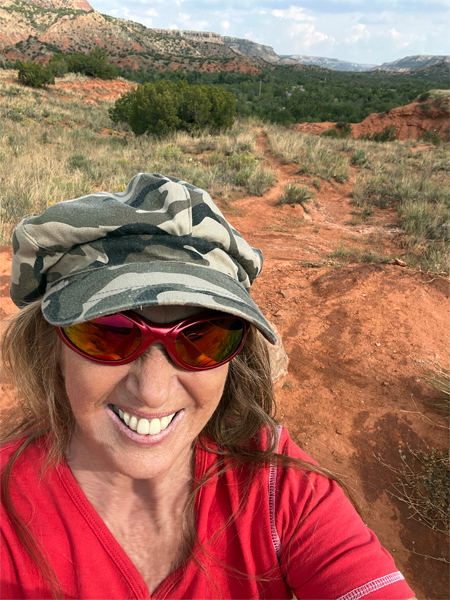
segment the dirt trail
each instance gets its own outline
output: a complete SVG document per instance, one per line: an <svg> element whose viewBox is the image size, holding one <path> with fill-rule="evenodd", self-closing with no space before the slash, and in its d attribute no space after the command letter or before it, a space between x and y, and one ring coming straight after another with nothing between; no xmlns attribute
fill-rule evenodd
<svg viewBox="0 0 450 600"><path fill-rule="evenodd" d="M396 211L376 209L370 227L348 225L351 218L350 192L352 181L333 186L325 182L306 216L301 206L275 206L286 182L312 186L310 180L297 174L298 166L281 164L270 152L263 134L257 143L267 159L265 164L278 172L278 184L263 197L246 197L233 203L229 220L253 245L262 249L265 259L263 274L254 284L253 295L268 319L277 326L290 359L289 372L283 387L277 390L278 417L288 427L294 440L322 465L341 476L354 491L361 507L364 520L377 534L382 544L388 549L419 598L449 598L448 569L445 563L422 557L415 553L448 558L447 540L410 518L406 506L385 493L397 476L374 457L379 454L385 463L399 466L399 446L447 448L448 444L447 423L426 404L434 394L421 380L421 371L427 361L446 362L448 341L448 281L393 264L354 264L339 267L340 258L329 258L329 254L342 246L402 258Z"/></svg>
<svg viewBox="0 0 450 600"><path fill-rule="evenodd" d="M447 552L447 540L410 518L405 506L385 493L397 476L376 459L379 454L385 463L399 465L399 447L408 444L414 449L446 448L449 442L446 422L426 404L434 395L421 381L421 370L427 361L445 362L448 339L448 281L392 264L339 264L340 258L330 258L329 254L343 246L401 257L396 213L375 208L371 226L351 226L350 182L336 186L325 182L306 215L301 207L275 206L285 184L290 182L311 183L297 174L295 165L283 165L269 152L267 142L261 133L258 141L259 150L265 154L265 164L278 172L278 183L264 197L247 197L234 201L224 208L231 223L255 246L263 249L265 264L262 275L254 284L253 295L268 319L277 326L290 359L289 372L284 384L277 389L278 417L289 429L294 440L322 465L342 477L353 490L361 507L364 521L376 532L381 542L393 555L397 564L419 598L445 599L449 597L447 564L424 556L443 558ZM15 306L7 299L11 248L3 246L1 250L1 272L2 318L14 312Z"/></svg>

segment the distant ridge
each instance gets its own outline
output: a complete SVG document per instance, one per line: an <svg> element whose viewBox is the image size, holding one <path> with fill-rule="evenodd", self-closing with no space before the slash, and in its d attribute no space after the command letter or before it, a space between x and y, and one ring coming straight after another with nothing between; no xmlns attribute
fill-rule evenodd
<svg viewBox="0 0 450 600"><path fill-rule="evenodd" d="M340 71L367 71L373 69L377 65L369 64L364 64L345 61L333 58L320 57L301 55L283 55L284 58L299 62L308 65L315 65Z"/></svg>
<svg viewBox="0 0 450 600"><path fill-rule="evenodd" d="M45 65L56 52L87 53L97 47L103 48L109 55L110 61L126 70L149 69L199 71L208 72L227 71L257 74L264 70L284 65L291 65L294 70L311 70L330 69L340 71L388 71L413 77L430 76L446 77L450 60L449 56L418 55L406 57L380 66L350 62L332 58L301 55L278 55L271 46L260 44L247 39L225 36L213 32L149 28L140 23L99 13L93 9L87 0L0 0L0 59L4 61L37 61Z"/></svg>
<svg viewBox="0 0 450 600"><path fill-rule="evenodd" d="M450 62L450 56L446 55L413 55L391 62L387 62L371 70L376 71L403 72L407 73L415 70L433 66L438 64Z"/></svg>
<svg viewBox="0 0 450 600"><path fill-rule="evenodd" d="M32 4L39 7L49 9L57 9L64 8L62 9L84 10L88 12L94 10L86 0L24 0L27 4Z"/></svg>

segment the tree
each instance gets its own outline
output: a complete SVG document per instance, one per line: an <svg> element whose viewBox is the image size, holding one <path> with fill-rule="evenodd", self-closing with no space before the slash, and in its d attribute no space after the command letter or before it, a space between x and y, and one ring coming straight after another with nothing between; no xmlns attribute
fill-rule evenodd
<svg viewBox="0 0 450 600"><path fill-rule="evenodd" d="M168 81L161 81L154 84L148 83L138 87L135 94L130 110L129 124L136 135L141 135L146 132L162 137L179 128L181 121L177 115L179 104L178 97L175 91L176 85Z"/></svg>
<svg viewBox="0 0 450 600"><path fill-rule="evenodd" d="M108 62L108 55L106 51L100 48L96 48L88 54L78 53L72 55L68 54L60 53L54 55L49 62L49 66L52 70L64 74L68 71L75 73L79 73L87 76L98 77L104 80L118 78L119 72L117 67ZM55 76L63 76L58 74L55 72Z"/></svg>
<svg viewBox="0 0 450 600"><path fill-rule="evenodd" d="M49 67L42 67L39 63L28 62L24 63L20 63L18 73L18 78L23 84L31 87L40 88L47 84L54 84L55 82L54 75Z"/></svg>
<svg viewBox="0 0 450 600"><path fill-rule="evenodd" d="M68 66L67 62L62 54L56 54L49 60L48 66L52 72L55 77L63 77L68 71Z"/></svg>
<svg viewBox="0 0 450 600"><path fill-rule="evenodd" d="M236 96L218 87L210 86L190 86L184 78L176 82L163 80L138 86L136 90L130 91L117 100L114 106L109 112L111 118L114 123L124 122L129 124L135 134L140 135L146 132L161 137L175 130L197 131L209 127L214 130L222 130L231 127L234 121Z"/></svg>

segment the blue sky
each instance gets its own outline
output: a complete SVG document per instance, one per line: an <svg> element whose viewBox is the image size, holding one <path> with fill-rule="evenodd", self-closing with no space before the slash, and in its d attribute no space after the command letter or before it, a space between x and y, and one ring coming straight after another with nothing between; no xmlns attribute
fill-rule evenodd
<svg viewBox="0 0 450 600"><path fill-rule="evenodd" d="M89 3L99 12L137 21L149 27L186 29L212 31L224 35L251 39L256 42L272 46L278 54L299 54L330 57L359 63L378 64L389 62L408 55L425 54L435 55L450 54L449 34L450 26L449 12L450 0L307 0L297 3L290 0L126 0L93 0Z"/></svg>

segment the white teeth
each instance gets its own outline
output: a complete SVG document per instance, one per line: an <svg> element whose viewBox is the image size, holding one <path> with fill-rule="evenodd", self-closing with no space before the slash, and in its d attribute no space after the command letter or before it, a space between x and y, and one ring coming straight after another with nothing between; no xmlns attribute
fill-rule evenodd
<svg viewBox="0 0 450 600"><path fill-rule="evenodd" d="M162 419L154 418L150 420L143 418L138 418L118 408L119 416L125 423L131 429L142 435L155 435L166 429L174 417L176 413L160 418Z"/></svg>
<svg viewBox="0 0 450 600"><path fill-rule="evenodd" d="M146 435L148 434L150 429L150 425L148 420L144 418L142 418L138 420L136 432L140 434Z"/></svg>
<svg viewBox="0 0 450 600"><path fill-rule="evenodd" d="M152 435L160 433L161 429L161 424L160 419L156 418L155 418L151 420L149 429L149 433Z"/></svg>

